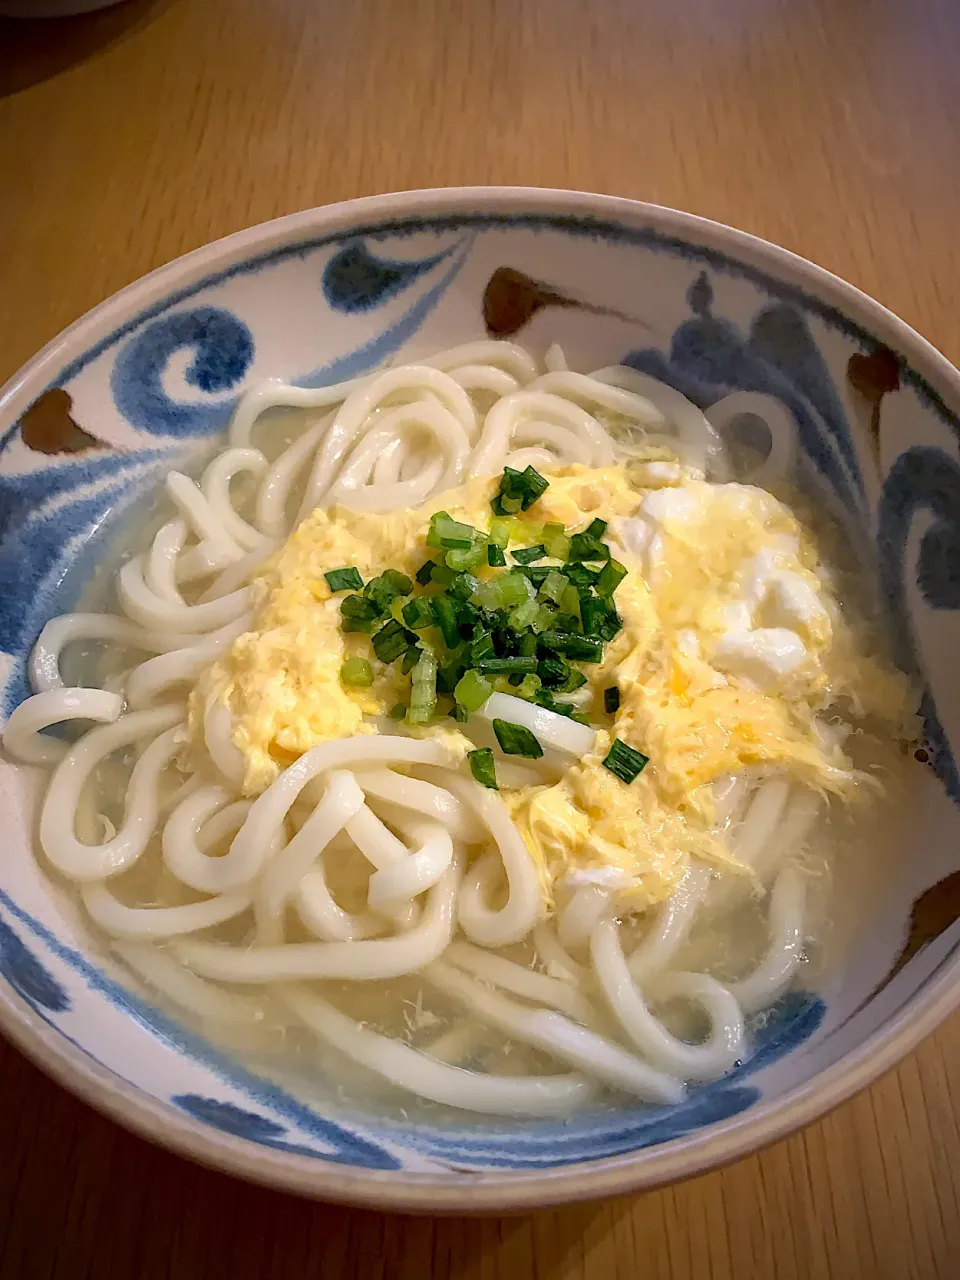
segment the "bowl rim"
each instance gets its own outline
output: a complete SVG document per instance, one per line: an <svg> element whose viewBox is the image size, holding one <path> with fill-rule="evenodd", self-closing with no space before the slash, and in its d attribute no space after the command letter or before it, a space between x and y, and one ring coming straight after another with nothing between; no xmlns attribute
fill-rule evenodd
<svg viewBox="0 0 960 1280"><path fill-rule="evenodd" d="M270 1150L199 1124L118 1078L51 1028L11 989L0 986L0 1029L35 1065L88 1104L143 1138L216 1170L308 1197L376 1209L427 1214L486 1213L520 1211L651 1189L706 1172L757 1151L821 1117L889 1071L960 1004L960 953L938 965L919 990L860 1044L823 1071L779 1097L691 1135L613 1157L536 1171L488 1170L480 1174L369 1170ZM86 350L146 305L199 280L215 265L219 271L255 251L258 256L314 232L336 236L362 221L370 223L394 217L494 212L577 216L668 232L729 253L808 290L857 321L909 361L947 403L960 404L960 373L921 335L871 297L826 269L759 237L700 216L636 200L573 190L510 186L472 186L410 190L348 200L279 217L210 242L151 271L99 303L60 332L0 387L0 418L14 423L77 347Z"/></svg>

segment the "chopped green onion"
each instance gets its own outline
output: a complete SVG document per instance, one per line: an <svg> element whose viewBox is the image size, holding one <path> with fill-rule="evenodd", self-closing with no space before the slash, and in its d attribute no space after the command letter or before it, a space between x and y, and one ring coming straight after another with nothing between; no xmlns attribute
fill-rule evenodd
<svg viewBox="0 0 960 1280"><path fill-rule="evenodd" d="M557 609L552 605L545 603L540 606L537 617L531 625L533 632L540 633L550 630L554 626L557 616Z"/></svg>
<svg viewBox="0 0 960 1280"><path fill-rule="evenodd" d="M447 588L449 594L459 600L466 601L474 594L479 586L479 580L470 573L461 571L455 573Z"/></svg>
<svg viewBox="0 0 960 1280"><path fill-rule="evenodd" d="M402 606L402 620L411 630L422 630L434 624L435 620L434 610L430 600L422 597L415 597Z"/></svg>
<svg viewBox="0 0 960 1280"><path fill-rule="evenodd" d="M498 657L493 656L482 659L478 665L480 672L484 674L519 674L523 675L537 672L537 660L535 656L521 656Z"/></svg>
<svg viewBox="0 0 960 1280"><path fill-rule="evenodd" d="M341 617L344 621L359 622L372 622L381 616L383 611L381 607L376 601L357 594L353 594L345 597L341 602L340 607Z"/></svg>
<svg viewBox="0 0 960 1280"><path fill-rule="evenodd" d="M601 598L594 596L587 596L580 600L580 610L584 633L589 636L596 636L605 641L612 640L622 628L623 623L610 598Z"/></svg>
<svg viewBox="0 0 960 1280"><path fill-rule="evenodd" d="M516 675L509 677L511 683L519 679L518 683L511 689L511 693L515 696L528 700L534 699L540 688L541 683L539 677L532 673L527 673L520 678Z"/></svg>
<svg viewBox="0 0 960 1280"><path fill-rule="evenodd" d="M516 563L526 565L534 562L545 557L546 553L546 549L542 543L525 548L522 548L512 551L511 554Z"/></svg>
<svg viewBox="0 0 960 1280"><path fill-rule="evenodd" d="M571 667L566 680L554 691L560 693L565 693L572 692L582 687L587 683L587 678L581 671Z"/></svg>
<svg viewBox="0 0 960 1280"><path fill-rule="evenodd" d="M603 646L599 640L559 630L551 630L540 634L539 641L540 647L548 653L561 653L577 661L598 662L602 660Z"/></svg>
<svg viewBox="0 0 960 1280"><path fill-rule="evenodd" d="M392 662L406 652L410 645L416 643L417 636L410 632L394 619L390 619L374 634L372 643L376 656L381 662L388 663Z"/></svg>
<svg viewBox="0 0 960 1280"><path fill-rule="evenodd" d="M602 762L603 766L624 782L628 784L635 780L649 761L648 757L628 745L618 738L614 738L610 750Z"/></svg>
<svg viewBox="0 0 960 1280"><path fill-rule="evenodd" d="M457 571L473 569L486 562L486 554L484 545L480 544L466 549L458 549L450 550L445 553L445 560L448 567Z"/></svg>
<svg viewBox="0 0 960 1280"><path fill-rule="evenodd" d="M565 574L555 569L551 569L539 589L539 595L555 603L559 603L563 592L570 583Z"/></svg>
<svg viewBox="0 0 960 1280"><path fill-rule="evenodd" d="M498 790L493 752L491 748L480 748L469 752L468 757L472 774L475 780L481 785L490 789Z"/></svg>
<svg viewBox="0 0 960 1280"><path fill-rule="evenodd" d="M571 669L567 663L558 658L544 658L539 661L536 669L543 685L553 688L564 683Z"/></svg>
<svg viewBox="0 0 960 1280"><path fill-rule="evenodd" d="M565 613L576 616L580 613L580 595L578 589L571 584L570 586L565 588L561 595L559 602L560 607Z"/></svg>
<svg viewBox="0 0 960 1280"><path fill-rule="evenodd" d="M504 551L501 547L492 542L487 545L487 562L489 567L504 567L506 563Z"/></svg>
<svg viewBox="0 0 960 1280"><path fill-rule="evenodd" d="M588 532L573 535L571 539L570 558L577 561L595 561L608 560L612 557L608 546L597 538L594 537Z"/></svg>
<svg viewBox="0 0 960 1280"><path fill-rule="evenodd" d="M469 549L483 537L474 527L452 519L447 512L442 511L434 514L425 540L427 545L447 551L458 549Z"/></svg>
<svg viewBox="0 0 960 1280"><path fill-rule="evenodd" d="M553 570L547 567L527 566L517 566L515 572L521 574L537 589L542 586L547 577Z"/></svg>
<svg viewBox="0 0 960 1280"><path fill-rule="evenodd" d="M492 635L484 630L470 642L467 651L468 662L475 666L481 663L485 659L494 655L494 643Z"/></svg>
<svg viewBox="0 0 960 1280"><path fill-rule="evenodd" d="M493 728L501 749L505 754L521 756L535 760L543 756L543 749L534 734L528 728L500 719L493 719Z"/></svg>
<svg viewBox="0 0 960 1280"><path fill-rule="evenodd" d="M563 526L558 523L546 523L543 527L540 539L544 545L549 556L560 561L565 561L569 554L571 539L565 532Z"/></svg>
<svg viewBox="0 0 960 1280"><path fill-rule="evenodd" d="M539 617L540 606L536 600L527 600L510 613L508 622L510 627L517 631L525 631Z"/></svg>
<svg viewBox="0 0 960 1280"><path fill-rule="evenodd" d="M477 670L469 669L461 678L455 687L454 694L457 705L465 710L468 715L478 711L485 703L493 691L491 684Z"/></svg>
<svg viewBox="0 0 960 1280"><path fill-rule="evenodd" d="M537 652L537 637L531 630L521 635L520 640L519 651L521 656L535 656Z"/></svg>
<svg viewBox="0 0 960 1280"><path fill-rule="evenodd" d="M602 568L596 580L596 589L599 596L604 597L612 596L619 584L627 573L625 566L612 558Z"/></svg>
<svg viewBox="0 0 960 1280"><path fill-rule="evenodd" d="M406 716L406 722L410 724L427 724L432 717L436 708L436 681L438 665L434 653L428 649L422 649L417 664L413 669L411 685L411 701Z"/></svg>
<svg viewBox="0 0 960 1280"><path fill-rule="evenodd" d="M500 601L498 607L509 608L519 605L531 599L535 593L526 574L511 571L500 576L498 583Z"/></svg>
<svg viewBox="0 0 960 1280"><path fill-rule="evenodd" d="M394 569L387 569L380 575L370 580L364 588L364 596L378 605L382 611L386 612L394 598L407 595L411 592L413 584L410 578Z"/></svg>
<svg viewBox="0 0 960 1280"><path fill-rule="evenodd" d="M418 662L420 657L420 650L418 646L412 645L406 650L401 663L401 673L408 674Z"/></svg>
<svg viewBox="0 0 960 1280"><path fill-rule="evenodd" d="M605 711L609 714L613 714L619 709L620 703L620 689L616 686L611 686L604 689L603 696Z"/></svg>
<svg viewBox="0 0 960 1280"><path fill-rule="evenodd" d="M601 571L592 569L581 563L569 563L564 566L563 573L573 585L578 586L592 585L598 581Z"/></svg>
<svg viewBox="0 0 960 1280"><path fill-rule="evenodd" d="M438 667L437 682L438 693L447 694L453 694L457 684L465 670L465 665L462 660L456 659Z"/></svg>
<svg viewBox="0 0 960 1280"><path fill-rule="evenodd" d="M458 628L461 639L470 640L474 638L478 628L482 629L480 612L470 601L454 601L457 614Z"/></svg>
<svg viewBox="0 0 960 1280"><path fill-rule="evenodd" d="M416 582L422 586L428 585L432 578L434 570L438 567L437 562L432 559L427 559L416 573Z"/></svg>
<svg viewBox="0 0 960 1280"><path fill-rule="evenodd" d="M388 713L389 717L394 720L400 721L405 718L407 709L402 702L398 702L392 707Z"/></svg>
<svg viewBox="0 0 960 1280"><path fill-rule="evenodd" d="M355 565L326 572L324 576L331 592L336 592L347 590L360 591L363 587L363 580Z"/></svg>
<svg viewBox="0 0 960 1280"><path fill-rule="evenodd" d="M491 522L488 538L489 542L501 549L505 549L509 544L513 522L509 516L505 517L497 516Z"/></svg>
<svg viewBox="0 0 960 1280"><path fill-rule="evenodd" d="M515 513L520 510L527 510L548 489L548 481L530 465L522 473L510 467L505 467L501 478L498 492L491 504L496 517Z"/></svg>
<svg viewBox="0 0 960 1280"><path fill-rule="evenodd" d="M584 533L598 540L606 531L608 526L607 522L598 518L594 518Z"/></svg>
<svg viewBox="0 0 960 1280"><path fill-rule="evenodd" d="M456 607L454 601L444 593L432 598L432 606L436 620L446 645L450 648L456 648L461 642L458 625Z"/></svg>
<svg viewBox="0 0 960 1280"><path fill-rule="evenodd" d="M431 581L443 587L448 587L457 575L455 571L450 568L444 563L437 563L431 574Z"/></svg>
<svg viewBox="0 0 960 1280"><path fill-rule="evenodd" d="M366 658L354 657L345 660L341 666L340 675L341 681L345 686L360 687L368 687L373 684L374 676L373 667Z"/></svg>
<svg viewBox="0 0 960 1280"><path fill-rule="evenodd" d="M374 622L370 620L348 618L343 620L341 625L341 629L344 634L356 633L361 634L370 635L373 629Z"/></svg>

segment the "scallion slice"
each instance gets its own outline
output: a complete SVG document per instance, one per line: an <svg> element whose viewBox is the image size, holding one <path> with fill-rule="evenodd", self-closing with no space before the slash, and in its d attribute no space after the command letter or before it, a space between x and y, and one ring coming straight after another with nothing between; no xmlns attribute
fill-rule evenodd
<svg viewBox="0 0 960 1280"><path fill-rule="evenodd" d="M487 564L491 567L504 567L506 563L504 551L501 547L491 541L487 547Z"/></svg>
<svg viewBox="0 0 960 1280"><path fill-rule="evenodd" d="M604 709L609 714L613 714L619 709L620 703L620 689L616 686L609 686L603 691Z"/></svg>
<svg viewBox="0 0 960 1280"><path fill-rule="evenodd" d="M436 657L431 649L423 648L418 661L413 669L411 687L411 702L405 717L408 724L425 725L433 717L437 701L436 681L438 665Z"/></svg>
<svg viewBox="0 0 960 1280"><path fill-rule="evenodd" d="M632 783L642 771L650 759L618 738L614 738L610 750L602 762L603 766L625 783Z"/></svg>
<svg viewBox="0 0 960 1280"><path fill-rule="evenodd" d="M344 685L352 687L368 687L373 684L374 676L373 667L367 659L359 657L345 659L341 667L340 674L341 681Z"/></svg>
<svg viewBox="0 0 960 1280"><path fill-rule="evenodd" d="M603 645L600 640L573 633L552 629L541 634L539 638L539 645L547 654L560 653L578 661L597 662L602 660Z"/></svg>
<svg viewBox="0 0 960 1280"><path fill-rule="evenodd" d="M479 671L484 674L519 674L523 675L537 671L537 660L535 656L518 656L498 657L492 656L481 659L478 664Z"/></svg>
<svg viewBox="0 0 960 1280"><path fill-rule="evenodd" d="M529 547L516 549L510 553L516 563L526 565L534 562L545 557L547 553L544 545L541 543Z"/></svg>
<svg viewBox="0 0 960 1280"><path fill-rule="evenodd" d="M402 606L402 619L406 626L413 630L422 630L430 626L434 625L435 619L434 609L429 599L422 597L415 597Z"/></svg>
<svg viewBox="0 0 960 1280"><path fill-rule="evenodd" d="M364 588L364 597L376 603L382 611L386 612L394 598L407 595L411 592L413 584L410 578L394 569L387 569L380 575L370 580Z"/></svg>
<svg viewBox="0 0 960 1280"><path fill-rule="evenodd" d="M345 590L358 591L362 590L364 584L361 575L355 566L349 566L326 572L324 576L331 592L337 592Z"/></svg>
<svg viewBox="0 0 960 1280"><path fill-rule="evenodd" d="M392 662L401 656L412 644L416 644L417 637L394 619L390 619L374 634L372 643L376 656L381 662L388 663Z"/></svg>
<svg viewBox="0 0 960 1280"><path fill-rule="evenodd" d="M528 728L500 719L493 719L493 729L502 751L509 755L517 755L525 758L536 759L543 757L543 750L535 735Z"/></svg>
<svg viewBox="0 0 960 1280"><path fill-rule="evenodd" d="M428 585L432 579L433 573L438 563L432 559L427 559L417 572L416 577L416 581L419 585L424 586Z"/></svg>
<svg viewBox="0 0 960 1280"><path fill-rule="evenodd" d="M450 648L456 648L461 643L455 602L444 593L433 597L432 606L436 621L446 645Z"/></svg>
<svg viewBox="0 0 960 1280"><path fill-rule="evenodd" d="M623 564L611 558L602 568L596 580L596 589L599 596L608 597L612 596L617 587L626 575L628 571Z"/></svg>
<svg viewBox="0 0 960 1280"><path fill-rule="evenodd" d="M475 780L483 786L495 790L499 789L496 777L494 754L490 747L476 749L468 753L468 757L472 774Z"/></svg>
<svg viewBox="0 0 960 1280"><path fill-rule="evenodd" d="M457 705L465 710L468 715L477 711L487 700L493 691L492 685L475 668L466 671L457 684L454 690L454 695Z"/></svg>

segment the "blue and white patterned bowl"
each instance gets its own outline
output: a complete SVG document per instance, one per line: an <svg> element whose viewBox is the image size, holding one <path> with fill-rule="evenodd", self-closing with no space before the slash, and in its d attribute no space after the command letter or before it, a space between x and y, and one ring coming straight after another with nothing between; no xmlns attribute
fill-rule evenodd
<svg viewBox="0 0 960 1280"><path fill-rule="evenodd" d="M754 1055L726 1079L697 1090L680 1106L587 1114L567 1123L405 1122L347 1113L334 1096L308 1102L188 1033L129 989L90 943L72 903L46 879L29 849L36 777L0 761L5 856L0 861L0 1023L11 1038L57 1079L123 1123L189 1156L254 1179L317 1196L420 1211L516 1208L646 1187L694 1173L752 1150L823 1113L892 1065L948 1014L960 989L960 783L953 751L960 742L960 690L955 661L960 627L960 375L917 334L855 289L779 248L691 216L614 198L526 189L459 189L378 197L305 212L229 237L148 275L71 326L0 391L0 715L26 694L25 659L45 619L73 604L86 577L161 474L212 443L241 391L268 375L315 387L496 331L540 349L559 340L578 369L624 361L668 381L704 407L737 389L778 396L796 422L796 477L840 519L891 620L899 662L923 682L928 770L918 770L904 830L866 866L838 872L843 929L819 992L793 992L753 1027Z"/></svg>

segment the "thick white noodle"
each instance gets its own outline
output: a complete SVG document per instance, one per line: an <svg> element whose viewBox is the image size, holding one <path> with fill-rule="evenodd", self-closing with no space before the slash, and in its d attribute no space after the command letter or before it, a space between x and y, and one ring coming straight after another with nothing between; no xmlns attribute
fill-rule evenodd
<svg viewBox="0 0 960 1280"><path fill-rule="evenodd" d="M437 962L425 968L423 976L445 994L460 1001L487 1024L505 1031L514 1038L542 1050L615 1088L632 1093L646 1101L670 1104L678 1102L684 1097L684 1087L679 1079L650 1067L611 1041L551 1010L534 1009L511 1000L444 962Z"/></svg>
<svg viewBox="0 0 960 1280"><path fill-rule="evenodd" d="M533 380L540 372L535 359L522 346L499 340L480 340L455 347L423 359L423 364L452 374L468 366L483 365L503 370L524 386Z"/></svg>
<svg viewBox="0 0 960 1280"><path fill-rule="evenodd" d="M187 647L159 655L140 664L129 673L126 680L126 696L130 709L143 708L172 686L188 681L195 681L218 656L251 627L252 614L246 613L239 618Z"/></svg>
<svg viewBox="0 0 960 1280"><path fill-rule="evenodd" d="M451 777L449 784L450 790L473 810L492 837L503 865L509 891L506 903L498 911L488 907L479 894L468 896L461 894L458 911L460 926L471 941L486 947L502 946L523 940L543 917L546 907L544 893L537 870L502 800L495 794L472 781Z"/></svg>
<svg viewBox="0 0 960 1280"><path fill-rule="evenodd" d="M283 942L283 914L287 903L294 897L303 878L329 843L364 805L363 793L350 772L341 771L329 774L324 795L311 815L291 840L267 864L256 888L255 912L258 930L257 942L263 945ZM249 857L252 846L248 844L240 848Z"/></svg>
<svg viewBox="0 0 960 1280"><path fill-rule="evenodd" d="M458 798L445 788L417 778L408 777L393 770L384 768L357 771L355 775L365 794L418 813L424 818L439 823L448 830L452 838L475 844L482 836L482 829L475 817Z"/></svg>
<svg viewBox="0 0 960 1280"><path fill-rule="evenodd" d="M279 543L267 540L262 547L250 552L229 564L219 572L214 580L198 598L197 603L202 604L221 599L247 584L267 563L279 547Z"/></svg>
<svg viewBox="0 0 960 1280"><path fill-rule="evenodd" d="M525 967L499 955L462 941L454 941L444 954L444 961L449 961L474 976L530 1001L555 1009L582 1024L589 1024L595 1017L590 1001L568 982Z"/></svg>
<svg viewBox="0 0 960 1280"><path fill-rule="evenodd" d="M757 967L750 975L730 985L730 990L746 1013L753 1013L774 1003L789 987L803 954L804 909L805 887L801 872L791 864L781 869L770 895L768 920L769 946Z"/></svg>
<svg viewBox="0 0 960 1280"><path fill-rule="evenodd" d="M643 996L633 980L621 947L618 922L604 918L596 925L591 941L591 952L596 976L612 1010L626 1033L647 1059L660 1069L686 1080L704 1081L719 1078L744 1055L745 1034L741 1009L735 997L717 981L704 974L666 974L658 977L656 991L663 997L684 997L701 1005L710 1020L710 1034L703 1043L691 1044L678 1039L651 1013Z"/></svg>
<svg viewBox="0 0 960 1280"><path fill-rule="evenodd" d="M118 695L97 689L77 688L59 688L36 694L19 704L10 715L0 739L5 750L25 763L48 765L58 762L67 752L68 744L43 734L42 729L70 720L117 721L123 708L123 700Z"/></svg>
<svg viewBox="0 0 960 1280"><path fill-rule="evenodd" d="M293 525L293 516L288 510L291 493L298 477L305 468L333 420L334 414L329 414L303 431L275 460L266 475L257 494L255 512L256 523L263 533L277 539L288 535Z"/></svg>
<svg viewBox="0 0 960 1280"><path fill-rule="evenodd" d="M445 829L425 824L421 846L401 860L380 868L371 875L368 888L368 904L371 910L385 915L395 912L437 883L452 862L454 852L451 837Z"/></svg>
<svg viewBox="0 0 960 1280"><path fill-rule="evenodd" d="M710 873L706 868L691 866L668 900L659 908L655 920L639 944L630 955L627 962L631 976L638 982L666 969L687 937L698 910L704 899L710 880Z"/></svg>
<svg viewBox="0 0 960 1280"><path fill-rule="evenodd" d="M327 850L318 860L317 866L302 877L296 891L294 906L303 925L314 936L327 942L348 942L377 936L387 932L392 923L386 918L370 912L359 914L347 912L335 901L327 885L325 861L327 854Z"/></svg>
<svg viewBox="0 0 960 1280"><path fill-rule="evenodd" d="M301 519L322 502L335 479L338 466L375 410L391 397L422 398L425 393L436 398L458 421L469 439L473 434L476 415L467 393L447 374L424 365L409 365L381 373L347 397L323 439L314 459L297 519Z"/></svg>
<svg viewBox="0 0 960 1280"><path fill-rule="evenodd" d="M121 567L118 577L118 596L121 606L130 619L144 627L193 633L211 631L230 623L247 611L251 603L249 587L242 587L230 594L204 604L189 605L179 604L164 600L146 586L143 575L143 556L136 556Z"/></svg>
<svg viewBox="0 0 960 1280"><path fill-rule="evenodd" d="M146 847L157 823L159 777L178 750L183 731L182 706L128 713L113 724L91 730L71 748L55 769L42 804L39 833L40 843L50 863L73 880L100 880L133 866ZM87 845L75 836L77 810L83 788L95 767L115 750L153 736L153 740L135 764L127 786L123 824L113 837L100 845Z"/></svg>
<svg viewBox="0 0 960 1280"><path fill-rule="evenodd" d="M529 390L549 392L589 409L593 406L599 406L608 411L633 419L644 425L660 427L664 424L664 416L646 396L622 388L593 376L566 371L549 371L531 384Z"/></svg>
<svg viewBox="0 0 960 1280"><path fill-rule="evenodd" d="M595 1086L580 1074L516 1077L466 1071L360 1025L315 994L301 987L288 987L282 997L314 1033L354 1061L396 1085L428 1100L479 1113L523 1117L565 1116L594 1098Z"/></svg>
<svg viewBox="0 0 960 1280"><path fill-rule="evenodd" d="M588 974L588 969L570 956L558 939L554 923L550 921L544 921L533 928L532 939L537 953L548 975L576 985L581 983Z"/></svg>
<svg viewBox="0 0 960 1280"><path fill-rule="evenodd" d="M105 641L122 648L132 648L150 652L163 652L184 647L195 642L195 636L168 632L163 634L143 629L124 619L103 614L71 613L52 619L45 624L36 642L29 661L29 674L32 687L37 692L64 688L64 683L59 669L62 650L68 645L83 640Z"/></svg>
<svg viewBox="0 0 960 1280"><path fill-rule="evenodd" d="M264 1021L267 1015L264 999L254 995L229 991L196 976L166 952L150 943L117 940L110 949L140 978L158 992L189 1012L205 1020L242 1026Z"/></svg>
<svg viewBox="0 0 960 1280"><path fill-rule="evenodd" d="M529 729L542 745L553 748L575 758L581 758L592 750L596 740L596 731L589 726L580 724L569 718L520 698L499 691L490 695L477 714L483 719L491 723L495 719L502 719Z"/></svg>
<svg viewBox="0 0 960 1280"><path fill-rule="evenodd" d="M208 465L202 476L201 490L212 512L228 535L240 547L249 552L261 548L265 540L263 532L255 528L238 514L231 498L230 484L235 475L247 473L257 480L268 468L267 459L260 450L249 448L228 448L217 454Z"/></svg>
<svg viewBox="0 0 960 1280"><path fill-rule="evenodd" d="M231 710L227 705L218 701L215 695L209 695L206 702L203 723L204 743L211 760L221 775L237 791L242 791L245 772L245 762L242 752L237 748L232 739L233 722Z"/></svg>
<svg viewBox="0 0 960 1280"><path fill-rule="evenodd" d="M441 955L452 939L455 920L454 906L460 871L455 860L430 891L420 921L406 933L383 939L337 942L297 943L241 949L215 943L188 941L176 944L178 956L194 971L204 977L241 984L255 984L331 978L353 981L379 981L415 972Z"/></svg>
<svg viewBox="0 0 960 1280"><path fill-rule="evenodd" d="M165 486L169 496L200 542L209 542L223 549L233 557L239 557L242 553L242 546L230 534L210 502L196 482L180 472L172 471L166 477Z"/></svg>
<svg viewBox="0 0 960 1280"><path fill-rule="evenodd" d="M328 408L341 403L351 393L369 384L376 375L368 375L340 383L318 388L302 388L287 384L278 379L268 379L252 388L242 396L235 410L228 429L229 444L234 447L250 447L252 429L260 416L269 409L278 407L312 409Z"/></svg>
<svg viewBox="0 0 960 1280"><path fill-rule="evenodd" d="M549 373L563 372L568 370L568 363L564 352L560 344L554 343L546 350L544 358L544 365Z"/></svg>
<svg viewBox="0 0 960 1280"><path fill-rule="evenodd" d="M522 384L509 373L489 365L465 365L449 371L453 380L470 393L486 393L496 398L519 390Z"/></svg>
<svg viewBox="0 0 960 1280"><path fill-rule="evenodd" d="M171 812L163 828L161 844L164 863L174 876L184 884L197 891L210 894L244 886L253 878L260 865L250 868L238 864L229 853L222 856L209 856L204 849L214 846L227 832L233 837L245 821L251 801L235 801L233 792L218 786L207 786L190 793Z"/></svg>
<svg viewBox="0 0 960 1280"><path fill-rule="evenodd" d="M746 416L759 418L764 424L770 436L770 450L755 469L746 476L739 475L740 482L767 488L784 483L789 476L795 460L797 426L793 416L782 402L773 396L752 392L736 392L716 402L705 411L706 419L722 438L737 417Z"/></svg>
<svg viewBox="0 0 960 1280"><path fill-rule="evenodd" d="M178 558L187 539L187 523L182 519L175 519L162 526L155 536L144 562L144 581L148 588L160 597L177 605L184 605L184 600L177 586L177 576Z"/></svg>
<svg viewBox="0 0 960 1280"><path fill-rule="evenodd" d="M499 400L487 413L479 440L470 458L468 472L473 477L493 474L500 469L515 431L520 424L532 421L570 429L590 449L590 463L595 466L612 465L615 460L614 447L610 438L594 417L570 401L546 392L524 390Z"/></svg>
<svg viewBox="0 0 960 1280"><path fill-rule="evenodd" d="M162 940L203 930L223 923L250 908L252 896L249 888L236 890L198 902L178 906L158 907L131 907L121 903L103 882L82 884L80 892L83 903L94 922L112 937L140 940Z"/></svg>
<svg viewBox="0 0 960 1280"><path fill-rule="evenodd" d="M672 423L683 448L684 461L690 466L711 478L720 481L728 479L728 467L722 439L701 410L673 387L627 366L611 366L592 372L591 378L609 385L621 388L649 401L661 415L661 426Z"/></svg>
<svg viewBox="0 0 960 1280"><path fill-rule="evenodd" d="M564 947L574 950L587 945L599 920L611 909L612 893L610 889L595 884L585 884L576 888L568 901L559 912L557 930L560 942Z"/></svg>

